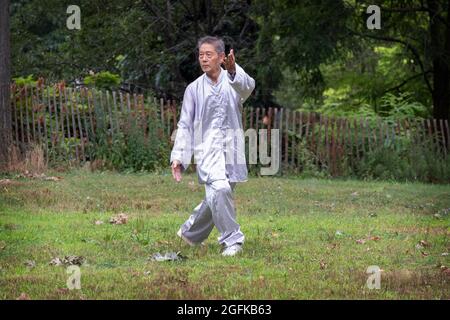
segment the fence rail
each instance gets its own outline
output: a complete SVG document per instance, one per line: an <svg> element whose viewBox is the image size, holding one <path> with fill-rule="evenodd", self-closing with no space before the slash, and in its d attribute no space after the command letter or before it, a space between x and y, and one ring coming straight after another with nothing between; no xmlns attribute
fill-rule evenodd
<svg viewBox="0 0 450 320"><path fill-rule="evenodd" d="M169 139L176 126L181 104L173 100L158 99L142 95L119 92L101 91L85 88L66 88L62 83L54 86L11 86L11 96L13 135L15 143L22 151L31 143L37 143L43 146L47 162L59 157L77 161L81 163L92 160L92 153L99 130L103 128L111 142L119 133L128 132L131 121L137 121L142 129L143 134L147 139L152 119L161 122L164 132L163 137ZM332 175L341 175L345 165L354 166L365 154L381 146L390 145L397 149L407 140L417 144L428 139L447 158L450 143L449 120L435 119L416 119L408 118L396 120L353 118L345 118L325 115L312 112L303 112L280 108L244 107L242 115L244 129L267 129L269 133L275 128L280 130L280 159L283 166L301 170L303 155L307 152L316 166L328 169Z"/></svg>

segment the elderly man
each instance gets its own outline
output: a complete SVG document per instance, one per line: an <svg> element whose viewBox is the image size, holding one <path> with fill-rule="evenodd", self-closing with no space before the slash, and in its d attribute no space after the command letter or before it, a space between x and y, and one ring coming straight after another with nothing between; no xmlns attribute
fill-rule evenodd
<svg viewBox="0 0 450 320"><path fill-rule="evenodd" d="M227 256L233 256L240 252L245 238L236 219L233 194L236 183L247 181L247 168L245 160L245 150L242 146L244 140L241 115L242 105L255 88L255 81L236 63L233 48L226 57L224 42L219 38L207 36L198 41L198 57L201 68L204 73L193 82L189 84L184 93L182 108L174 145L170 158L173 177L178 183L181 179L181 173L187 169L193 153L196 164L199 183L205 185L205 198L193 211L189 218L180 228L177 235L191 245L201 244L208 236L215 225L220 233L219 242L224 248L222 255ZM220 65L224 65L225 71Z"/></svg>

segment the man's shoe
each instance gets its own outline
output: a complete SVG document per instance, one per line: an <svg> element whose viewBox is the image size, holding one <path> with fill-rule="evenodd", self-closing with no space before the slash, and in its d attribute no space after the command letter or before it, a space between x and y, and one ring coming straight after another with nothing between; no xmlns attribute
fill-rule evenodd
<svg viewBox="0 0 450 320"><path fill-rule="evenodd" d="M182 233L182 229L180 228L177 233L178 236L182 239L188 244L191 246L195 246L197 244L193 242L186 238Z"/></svg>
<svg viewBox="0 0 450 320"><path fill-rule="evenodd" d="M242 245L240 244L235 244L226 248L222 253L223 256L234 256L241 251L242 251Z"/></svg>

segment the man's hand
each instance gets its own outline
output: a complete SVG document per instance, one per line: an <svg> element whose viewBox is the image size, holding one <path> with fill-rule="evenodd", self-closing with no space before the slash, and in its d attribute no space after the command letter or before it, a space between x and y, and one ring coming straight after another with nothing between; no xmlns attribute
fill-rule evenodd
<svg viewBox="0 0 450 320"><path fill-rule="evenodd" d="M171 165L173 178L177 181L175 182L180 182L182 177L181 176L181 165L180 161L176 160L174 160Z"/></svg>
<svg viewBox="0 0 450 320"><path fill-rule="evenodd" d="M223 63L225 68L230 74L234 75L236 71L235 58L233 49L231 49L230 52L227 57L224 58L224 62Z"/></svg>

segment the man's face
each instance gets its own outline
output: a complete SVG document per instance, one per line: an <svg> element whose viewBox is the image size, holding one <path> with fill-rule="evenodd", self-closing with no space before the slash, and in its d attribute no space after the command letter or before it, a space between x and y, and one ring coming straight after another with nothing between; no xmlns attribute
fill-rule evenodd
<svg viewBox="0 0 450 320"><path fill-rule="evenodd" d="M199 61L202 71L209 74L219 70L220 66L224 60L225 54L223 53L218 54L214 46L215 45L205 43L200 46L199 51Z"/></svg>

